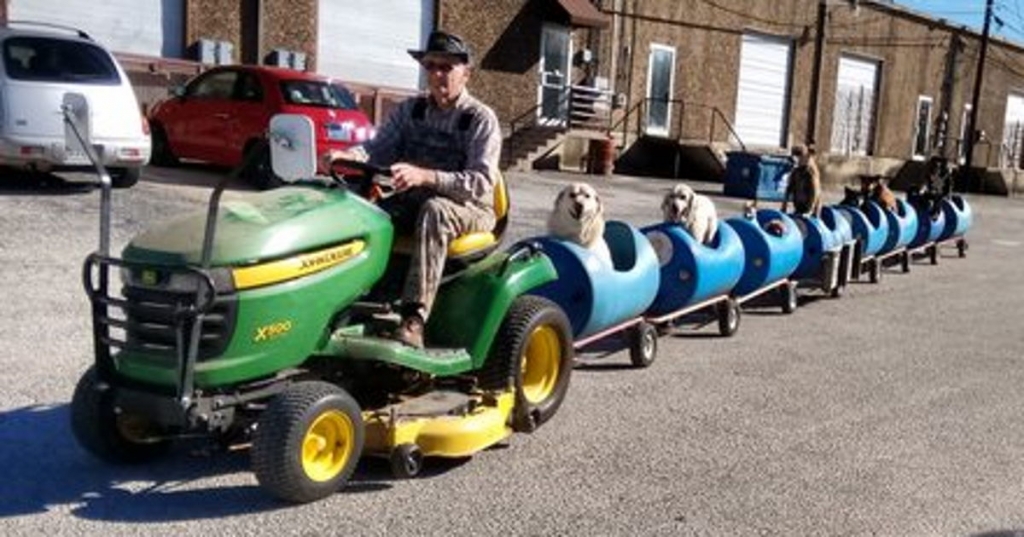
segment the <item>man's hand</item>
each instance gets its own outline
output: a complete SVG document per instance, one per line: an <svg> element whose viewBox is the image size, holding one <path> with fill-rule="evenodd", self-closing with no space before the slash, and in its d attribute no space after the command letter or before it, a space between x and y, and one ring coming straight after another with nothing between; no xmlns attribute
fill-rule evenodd
<svg viewBox="0 0 1024 537"><path fill-rule="evenodd" d="M403 191L414 187L421 186L431 187L436 185L436 171L419 167L406 163L398 163L391 166L391 170L393 178L393 185L397 191Z"/></svg>

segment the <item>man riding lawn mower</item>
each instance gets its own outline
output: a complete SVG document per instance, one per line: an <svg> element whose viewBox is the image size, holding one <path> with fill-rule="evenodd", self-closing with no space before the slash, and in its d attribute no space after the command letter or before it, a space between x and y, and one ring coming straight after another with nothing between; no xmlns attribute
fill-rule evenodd
<svg viewBox="0 0 1024 537"><path fill-rule="evenodd" d="M458 262L447 267L425 330L427 347L422 349L390 339L398 323L388 315L397 296L388 296L394 230L388 215L370 201L356 194L346 179L317 177L312 125L302 116L277 116L272 122L269 134L274 171L290 185L269 191L243 194L223 203L219 200L230 175L213 191L207 211L159 225L132 239L118 258L109 254L110 175L97 164L102 186L100 248L86 259L83 276L93 309L95 363L80 379L71 404L72 428L80 444L104 461L139 464L165 453L174 439L201 435L226 445L251 443L252 466L258 481L271 494L291 502L308 502L331 495L349 479L362 453L388 456L396 476L415 476L425 456L466 457L508 438L513 430L529 432L553 416L568 391L573 349L568 321L557 305L528 293L557 277L550 260L528 243L497 251L508 208L505 186L495 189L495 218L499 223L491 240L464 246L453 240L449 251L459 248ZM65 99L70 145L92 149L87 137L88 110L84 99ZM377 193L385 185L368 175L358 190ZM357 162L343 162L345 168L373 169Z"/></svg>

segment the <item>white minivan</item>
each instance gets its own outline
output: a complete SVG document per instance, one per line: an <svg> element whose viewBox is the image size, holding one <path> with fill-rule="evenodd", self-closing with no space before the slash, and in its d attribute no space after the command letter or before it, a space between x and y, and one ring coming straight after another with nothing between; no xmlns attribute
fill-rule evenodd
<svg viewBox="0 0 1024 537"><path fill-rule="evenodd" d="M69 93L81 95L87 104L90 140L108 169L115 187L129 187L137 182L141 167L149 161L151 149L149 130L128 77L110 52L80 31L47 25L11 22L0 30L0 165L47 171L91 170L91 163L80 147L67 147L62 107Z"/></svg>

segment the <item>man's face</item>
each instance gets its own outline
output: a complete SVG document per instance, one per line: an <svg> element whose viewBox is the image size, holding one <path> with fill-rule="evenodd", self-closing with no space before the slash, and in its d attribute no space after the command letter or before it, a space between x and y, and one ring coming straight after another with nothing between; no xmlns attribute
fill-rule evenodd
<svg viewBox="0 0 1024 537"><path fill-rule="evenodd" d="M431 95L437 103L443 106L450 104L460 95L469 77L469 69L466 64L451 56L440 54L428 54L420 61L426 73L429 91Z"/></svg>

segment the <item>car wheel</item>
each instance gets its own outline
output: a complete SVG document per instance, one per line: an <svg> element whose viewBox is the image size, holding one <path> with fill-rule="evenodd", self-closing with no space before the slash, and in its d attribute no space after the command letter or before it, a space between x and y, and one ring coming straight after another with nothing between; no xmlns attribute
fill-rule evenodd
<svg viewBox="0 0 1024 537"><path fill-rule="evenodd" d="M175 166L179 163L178 159L171 149L165 129L160 124L151 124L151 136L152 150L150 163L156 166L163 167Z"/></svg>
<svg viewBox="0 0 1024 537"><path fill-rule="evenodd" d="M111 178L112 186L115 188L128 188L134 186L139 180L141 173L140 168L115 168L109 170Z"/></svg>
<svg viewBox="0 0 1024 537"><path fill-rule="evenodd" d="M243 165L242 177L258 188L265 190L276 188L283 185L284 181L275 174L272 168L269 145L261 142L252 142L246 150Z"/></svg>

